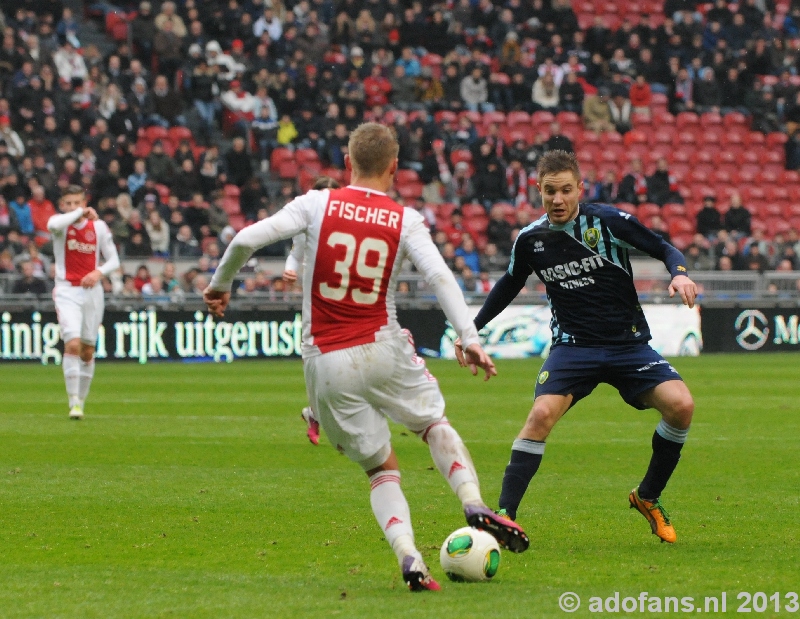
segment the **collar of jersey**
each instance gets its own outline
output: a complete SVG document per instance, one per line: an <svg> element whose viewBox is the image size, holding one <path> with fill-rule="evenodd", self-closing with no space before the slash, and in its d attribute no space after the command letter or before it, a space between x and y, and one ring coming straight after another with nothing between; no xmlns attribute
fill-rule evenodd
<svg viewBox="0 0 800 619"><path fill-rule="evenodd" d="M569 229L571 230L577 220L577 216L576 218L564 224L554 224L548 220L549 226L551 230L559 231L563 231Z"/></svg>
<svg viewBox="0 0 800 619"><path fill-rule="evenodd" d="M376 190L362 187L353 185L348 185L346 188L361 191L367 193L375 194L385 196L388 194Z"/></svg>

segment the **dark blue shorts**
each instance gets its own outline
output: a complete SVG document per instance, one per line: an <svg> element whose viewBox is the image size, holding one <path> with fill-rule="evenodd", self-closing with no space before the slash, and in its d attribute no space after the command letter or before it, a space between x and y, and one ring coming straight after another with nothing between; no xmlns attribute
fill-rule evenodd
<svg viewBox="0 0 800 619"><path fill-rule="evenodd" d="M639 396L648 390L666 381L682 379L673 366L647 344L598 347L587 347L560 345L553 347L537 378L535 397L548 394L573 396L572 405L591 393L600 382L607 383L616 388L627 403L640 410L647 408L639 400Z"/></svg>

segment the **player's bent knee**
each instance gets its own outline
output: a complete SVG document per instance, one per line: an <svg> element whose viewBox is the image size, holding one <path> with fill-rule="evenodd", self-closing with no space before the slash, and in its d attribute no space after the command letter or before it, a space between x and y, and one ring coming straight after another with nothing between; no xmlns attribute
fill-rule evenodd
<svg viewBox="0 0 800 619"><path fill-rule="evenodd" d="M381 470L393 470L397 469L397 463L390 443L386 443L373 455L363 460L357 462L369 476Z"/></svg>
<svg viewBox="0 0 800 619"><path fill-rule="evenodd" d="M675 427L683 429L688 428L692 421L694 409L694 402L692 397L688 390L684 390L684 393L676 394L676 397L670 401L668 406L662 412L662 416L666 422Z"/></svg>
<svg viewBox="0 0 800 619"><path fill-rule="evenodd" d="M561 416L560 412L548 406L540 405L534 405L527 418L523 432L527 437L536 440L544 440L549 434L553 427Z"/></svg>

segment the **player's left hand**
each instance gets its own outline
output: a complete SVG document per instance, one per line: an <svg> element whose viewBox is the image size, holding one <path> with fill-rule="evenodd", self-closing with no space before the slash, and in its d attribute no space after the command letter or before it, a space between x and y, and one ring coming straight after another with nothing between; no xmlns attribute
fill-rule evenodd
<svg viewBox="0 0 800 619"><path fill-rule="evenodd" d="M88 289L92 288L99 282L102 277L102 273L97 269L92 271L83 277L81 281L81 286Z"/></svg>
<svg viewBox="0 0 800 619"><path fill-rule="evenodd" d="M493 376L497 376L497 370L491 358L482 348L479 344L475 343L467 347L463 352L466 364L474 376L477 375L479 367L485 371L484 381L488 381Z"/></svg>
<svg viewBox="0 0 800 619"><path fill-rule="evenodd" d="M207 306L210 314L219 317L224 317L224 312L230 300L230 292L217 291L208 287L204 290L203 299Z"/></svg>
<svg viewBox="0 0 800 619"><path fill-rule="evenodd" d="M473 375L477 375L478 366L485 370L485 375L484 380L489 380L491 376L496 376L497 372L494 364L492 360L478 344L472 344L465 350L460 339L458 337L454 343L456 358L461 367L469 367Z"/></svg>
<svg viewBox="0 0 800 619"><path fill-rule="evenodd" d="M698 292L696 284L687 276L683 275L677 275L672 280L668 288L669 294L670 297L674 297L675 293L679 293L683 303L690 308L694 307L695 300Z"/></svg>

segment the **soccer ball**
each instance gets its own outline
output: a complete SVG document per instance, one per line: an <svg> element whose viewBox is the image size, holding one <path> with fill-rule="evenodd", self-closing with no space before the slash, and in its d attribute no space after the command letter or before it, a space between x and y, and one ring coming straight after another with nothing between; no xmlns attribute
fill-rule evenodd
<svg viewBox="0 0 800 619"><path fill-rule="evenodd" d="M440 553L440 565L450 580L458 582L470 582L489 581L497 572L500 561L500 551L498 543L492 535L487 532L470 527L463 527L451 533L443 543Z"/></svg>

